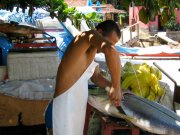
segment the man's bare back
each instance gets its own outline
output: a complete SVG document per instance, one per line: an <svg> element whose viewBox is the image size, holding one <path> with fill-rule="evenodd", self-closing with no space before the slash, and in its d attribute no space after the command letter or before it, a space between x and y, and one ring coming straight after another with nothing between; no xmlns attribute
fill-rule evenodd
<svg viewBox="0 0 180 135"><path fill-rule="evenodd" d="M76 36L67 49L67 50L59 66L57 75L55 92L55 97L61 94L70 88L80 77L91 63L93 60L97 51L97 48L91 46L89 41L89 37L90 33L92 34L95 32L84 32L77 36Z"/></svg>

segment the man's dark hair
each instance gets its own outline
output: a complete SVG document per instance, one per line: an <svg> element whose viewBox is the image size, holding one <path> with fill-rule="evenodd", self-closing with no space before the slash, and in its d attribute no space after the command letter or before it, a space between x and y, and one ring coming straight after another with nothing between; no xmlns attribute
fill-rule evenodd
<svg viewBox="0 0 180 135"><path fill-rule="evenodd" d="M121 35L121 34L119 26L116 24L117 23L112 20L106 20L106 21L99 23L96 27L97 30L100 29L102 30L104 36L108 35L109 34L113 31L115 31L120 39Z"/></svg>

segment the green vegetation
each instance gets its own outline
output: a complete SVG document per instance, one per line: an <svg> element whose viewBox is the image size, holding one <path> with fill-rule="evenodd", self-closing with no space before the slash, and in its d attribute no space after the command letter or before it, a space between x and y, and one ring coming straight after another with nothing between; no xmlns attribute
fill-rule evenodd
<svg viewBox="0 0 180 135"><path fill-rule="evenodd" d="M97 23L104 21L102 20L102 16L101 15L96 13L97 12L93 12L93 13L84 14L83 17L86 21L86 22L89 27L89 28L94 29Z"/></svg>
<svg viewBox="0 0 180 135"><path fill-rule="evenodd" d="M118 14L118 18L120 27L124 27L125 26L128 21L129 23L129 14L125 13L126 14Z"/></svg>
<svg viewBox="0 0 180 135"><path fill-rule="evenodd" d="M123 3L122 4L127 11L128 11L129 5L133 4L131 3L133 2L135 6L143 6L139 13L140 20L145 23L150 22L148 21L153 21L155 20L155 16L159 14L160 13L162 14L161 19L161 21L162 25L166 25L165 24L171 17L175 17L175 10L176 8L180 9L180 0L125 0L121 2Z"/></svg>
<svg viewBox="0 0 180 135"><path fill-rule="evenodd" d="M176 21L174 17L172 17L165 23L164 27L168 30L172 31L176 31L179 30L179 25Z"/></svg>
<svg viewBox="0 0 180 135"><path fill-rule="evenodd" d="M101 21L99 15L94 13L85 15L83 15L79 13L74 9L68 9L68 5L63 1L65 0L0 0L0 9L6 9L12 11L15 6L17 7L17 11L18 11L20 7L24 13L28 6L29 8L29 15L31 16L34 10L34 8L42 8L49 12L50 12L50 16L53 18L54 17L58 18L59 21L63 21L68 17L74 20L73 23L77 26L78 26L81 19L85 19L90 27L94 26L90 24L92 24L95 22L99 22ZM123 0L125 1L121 1L122 6L128 11L129 5L133 2L135 6L143 6L139 13L140 20L145 23L155 20L155 16L161 13L161 24L164 25L169 21L171 17L175 18L175 12L174 12L176 8L180 9L180 0Z"/></svg>
<svg viewBox="0 0 180 135"><path fill-rule="evenodd" d="M67 14L67 18L69 18L72 22L73 25L79 30L80 30L80 24L82 20L85 20L87 24L90 29L94 29L95 27L95 23L97 23L102 22L101 15L96 13L97 12L94 12L86 14L82 14L82 13L77 11L75 7L70 7L72 8L67 8L63 11Z"/></svg>
<svg viewBox="0 0 180 135"><path fill-rule="evenodd" d="M59 21L64 21L68 14L66 14L68 13L63 11L69 6L63 1L65 0L0 0L0 9L4 9L12 11L14 7L17 7L17 11L18 13L20 7L24 13L26 8L27 9L28 6L29 8L29 15L31 16L34 10L34 8L42 8L51 13L50 14L50 15L52 18L57 17Z"/></svg>

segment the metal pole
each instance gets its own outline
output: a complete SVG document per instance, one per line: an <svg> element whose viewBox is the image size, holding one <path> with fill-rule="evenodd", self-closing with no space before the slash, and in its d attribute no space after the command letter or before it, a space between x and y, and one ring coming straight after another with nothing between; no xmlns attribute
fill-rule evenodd
<svg viewBox="0 0 180 135"><path fill-rule="evenodd" d="M137 23L137 37L139 40L139 23Z"/></svg>

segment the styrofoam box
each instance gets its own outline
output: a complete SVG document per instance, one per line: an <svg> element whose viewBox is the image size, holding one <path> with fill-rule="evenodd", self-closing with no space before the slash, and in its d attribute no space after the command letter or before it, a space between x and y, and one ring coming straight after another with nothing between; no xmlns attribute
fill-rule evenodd
<svg viewBox="0 0 180 135"><path fill-rule="evenodd" d="M51 51L47 52L41 52L23 53L17 53L12 52L8 54L7 61L8 73L9 79L10 81L15 80L29 80L33 79L46 78L55 77L57 72L58 66L60 61L58 55L56 51Z"/></svg>

